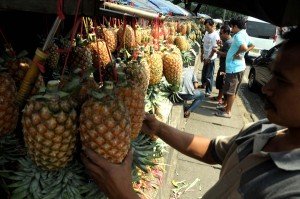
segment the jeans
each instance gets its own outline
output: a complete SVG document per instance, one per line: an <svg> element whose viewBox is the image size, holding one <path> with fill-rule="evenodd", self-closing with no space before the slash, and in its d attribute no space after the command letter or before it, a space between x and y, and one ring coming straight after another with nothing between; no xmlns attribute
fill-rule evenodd
<svg viewBox="0 0 300 199"><path fill-rule="evenodd" d="M211 93L213 88L214 82L214 78L213 80L214 74L215 64L215 60L211 60L210 63L203 65L202 73L201 76L201 80L202 84L206 84L206 87L205 92L207 93Z"/></svg>
<svg viewBox="0 0 300 199"><path fill-rule="evenodd" d="M191 112L192 112L201 104L205 97L205 93L201 91L197 90L195 90L194 93L195 93L194 95L186 94L180 94L180 97L185 100L194 100L188 110Z"/></svg>

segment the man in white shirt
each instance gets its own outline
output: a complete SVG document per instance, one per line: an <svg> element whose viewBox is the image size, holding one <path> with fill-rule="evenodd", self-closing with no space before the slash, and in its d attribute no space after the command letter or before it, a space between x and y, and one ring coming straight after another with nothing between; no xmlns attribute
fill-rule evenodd
<svg viewBox="0 0 300 199"><path fill-rule="evenodd" d="M213 51L213 47L217 47L217 41L221 39L220 38L219 34L215 31L214 27L214 23L213 19L209 18L211 19L206 19L204 23L206 31L204 36L203 39L203 43L201 51L201 62L205 63L203 64L201 80L202 83L201 88L205 88L205 94L206 96L210 96L213 87L214 79L213 80L215 65L215 59L217 58L217 54Z"/></svg>

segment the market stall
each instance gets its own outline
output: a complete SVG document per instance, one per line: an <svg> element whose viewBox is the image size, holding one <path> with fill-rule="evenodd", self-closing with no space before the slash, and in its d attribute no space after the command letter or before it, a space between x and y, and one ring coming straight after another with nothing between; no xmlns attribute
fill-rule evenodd
<svg viewBox="0 0 300 199"><path fill-rule="evenodd" d="M0 162L0 198L93 198L105 198L105 196L85 171L80 156L83 145L89 147L112 163L120 164L131 146L135 149L133 164L133 187L142 198L154 198L161 182L165 169L163 165L166 145L158 139L144 134L140 131L145 111L151 113L164 122L168 122L175 103L170 96L178 91L181 80L183 63L191 63L190 49L197 37L201 37L198 26L193 19L168 16L161 13L126 5L88 0L79 1L75 3L68 1L43 1L0 1L0 16L10 18L1 24L0 78L3 83L0 87L0 111L0 147L1 151ZM12 22L19 25L11 26Z"/></svg>

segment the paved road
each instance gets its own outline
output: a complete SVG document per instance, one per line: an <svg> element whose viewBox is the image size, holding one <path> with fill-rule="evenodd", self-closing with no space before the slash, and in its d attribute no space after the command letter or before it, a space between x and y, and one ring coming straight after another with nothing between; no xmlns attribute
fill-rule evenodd
<svg viewBox="0 0 300 199"><path fill-rule="evenodd" d="M253 121L255 121L266 117L263 106L264 106L264 98L262 94L260 93L256 93L249 91L248 86L248 76L250 68L250 66L247 66L244 77L241 87L240 86L239 96L246 109L249 114L249 118L250 116Z"/></svg>

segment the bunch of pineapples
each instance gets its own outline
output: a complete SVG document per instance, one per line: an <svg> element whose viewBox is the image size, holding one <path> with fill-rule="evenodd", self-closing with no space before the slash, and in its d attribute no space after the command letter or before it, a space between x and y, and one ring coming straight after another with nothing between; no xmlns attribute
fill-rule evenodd
<svg viewBox="0 0 300 199"><path fill-rule="evenodd" d="M17 92L14 80L13 79L7 71L8 70L0 66L0 101L1 101L0 106L0 137L4 136L11 133L15 130L17 124L18 118L18 107L16 99L17 95Z"/></svg>

